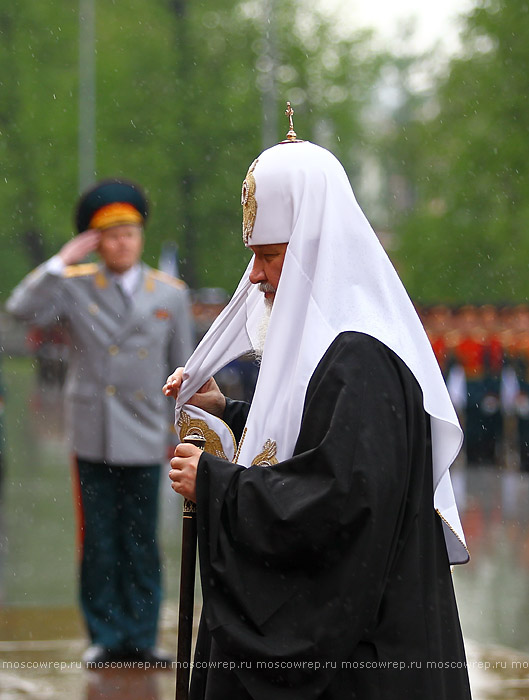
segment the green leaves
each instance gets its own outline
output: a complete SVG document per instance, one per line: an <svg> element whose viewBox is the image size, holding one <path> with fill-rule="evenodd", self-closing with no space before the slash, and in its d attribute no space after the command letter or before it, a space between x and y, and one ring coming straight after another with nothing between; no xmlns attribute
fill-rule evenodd
<svg viewBox="0 0 529 700"><path fill-rule="evenodd" d="M415 205L398 213L396 226L401 244L398 255L406 270L405 278L412 296L421 301L522 301L529 296L527 215L529 206L529 76L526 69L529 58L529 15L527 3L522 0L495 0L481 3L466 19L462 55L451 61L445 74L434 83L432 95L423 97L422 113L413 110L406 125L407 140L397 129L391 137L403 154L404 167L394 160L391 167L415 190ZM424 102L435 115L423 121Z"/></svg>
<svg viewBox="0 0 529 700"><path fill-rule="evenodd" d="M96 176L121 176L140 181L150 198L152 214L146 232L145 260L156 266L163 241L177 241L181 257L181 273L192 286L221 286L232 292L249 258L241 243L240 186L249 165L262 149L285 137L288 126L284 113L287 98L295 109L295 126L300 136L331 148L352 174L356 173L367 141L361 116L380 67L378 57L369 52L369 35L337 36L336 23L294 0L256 3L228 0L207 3L131 0L124 4L94 0L96 16ZM0 151L5 168L0 185L0 202L4 215L0 235L0 293L3 299L33 264L22 242L30 230L42 235L46 255L52 255L73 232L72 213L78 194L78 5L51 0L45 4L19 0L0 10L0 77L4 99L0 105Z"/></svg>

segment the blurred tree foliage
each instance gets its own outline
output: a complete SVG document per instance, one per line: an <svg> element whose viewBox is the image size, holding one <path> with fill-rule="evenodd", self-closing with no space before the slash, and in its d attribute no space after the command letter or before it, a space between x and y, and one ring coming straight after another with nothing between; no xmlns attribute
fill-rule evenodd
<svg viewBox="0 0 529 700"><path fill-rule="evenodd" d="M336 35L336 22L293 0L260 2L235 0L195 3L184 0L130 0L126 3L96 1L96 52L97 178L121 175L141 182L152 203L152 216L147 226L145 259L156 266L163 241L178 242L183 277L193 286L223 286L231 292L249 258L240 244L240 185L249 165L263 147L262 130L263 113L278 115L275 141L286 134L285 102L289 98L296 111L295 126L300 136L330 147L342 160L354 178L367 143L363 117L383 59L370 51L369 36L363 32L346 37ZM73 232L72 210L78 195L78 3L67 0L36 3L31 0L16 0L0 7L0 145L3 167L0 191L3 224L0 230L0 294L2 300L36 262L54 253Z"/></svg>
<svg viewBox="0 0 529 700"><path fill-rule="evenodd" d="M398 265L412 297L427 302L442 300L453 302L476 301L520 301L529 299L529 234L529 71L529 3L524 0L482 0L466 18L461 55L451 60L447 72L436 81L430 93L421 100L409 93L405 93L382 148L387 152L388 185L393 197L393 219L398 248ZM407 85L414 62L400 62L401 85Z"/></svg>

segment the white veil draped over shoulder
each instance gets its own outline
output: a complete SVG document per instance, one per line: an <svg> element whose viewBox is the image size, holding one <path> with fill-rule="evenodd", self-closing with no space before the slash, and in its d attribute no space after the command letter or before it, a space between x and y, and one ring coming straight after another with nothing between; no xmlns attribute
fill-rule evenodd
<svg viewBox="0 0 529 700"><path fill-rule="evenodd" d="M330 152L309 142L280 143L263 152L253 166L256 208L255 219L248 245L288 243L280 280L272 309L257 385L244 432L233 459L239 464L249 467L269 440L275 443L277 460L282 461L292 456L300 425L306 390L317 365L335 338L343 331L358 331L376 338L397 354L410 369L422 389L425 410L431 417L433 461L434 506L442 518L450 563L463 563L469 559L448 470L462 445L462 432L432 348L412 303L393 266L357 202L343 167ZM230 302L216 320L186 365L181 389L176 408L178 418L181 409L202 384L230 361L256 347L257 331L264 312L264 294L248 280L252 266L250 262Z"/></svg>

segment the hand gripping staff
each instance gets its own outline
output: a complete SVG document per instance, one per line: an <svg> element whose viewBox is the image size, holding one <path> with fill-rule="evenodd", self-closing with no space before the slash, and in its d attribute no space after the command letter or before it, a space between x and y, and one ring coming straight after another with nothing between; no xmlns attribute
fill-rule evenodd
<svg viewBox="0 0 529 700"><path fill-rule="evenodd" d="M184 498L182 528L181 568L178 631L176 683L176 700L188 700L191 659L191 652L193 623L195 576L197 539L196 504ZM190 434L183 438L183 442L195 445L203 450L206 442L205 438L199 434Z"/></svg>

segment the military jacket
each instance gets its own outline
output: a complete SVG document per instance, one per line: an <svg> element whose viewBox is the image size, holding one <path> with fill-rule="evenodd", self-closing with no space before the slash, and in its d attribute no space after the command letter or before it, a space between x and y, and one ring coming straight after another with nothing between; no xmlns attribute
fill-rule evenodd
<svg viewBox="0 0 529 700"><path fill-rule="evenodd" d="M123 465L156 464L164 458L168 443L171 405L161 392L166 377L177 366L183 365L192 351L192 329L189 310L188 289L184 283L142 264L141 278L133 295L127 298L103 265L91 264L67 266L61 275L51 273L45 263L28 275L14 290L7 303L7 309L16 317L36 325L46 325L59 319L67 326L71 342L66 387L66 415L74 452L81 458Z"/></svg>

